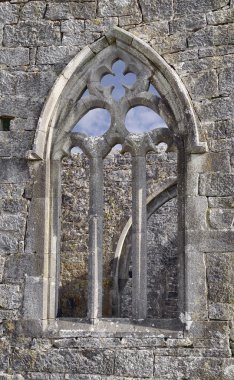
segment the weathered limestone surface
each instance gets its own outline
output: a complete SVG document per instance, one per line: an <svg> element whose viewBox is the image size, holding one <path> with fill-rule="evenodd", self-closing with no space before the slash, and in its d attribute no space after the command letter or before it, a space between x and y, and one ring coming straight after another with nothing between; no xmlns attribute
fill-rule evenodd
<svg viewBox="0 0 234 380"><path fill-rule="evenodd" d="M53 1L41 0L8 0L0 2L0 379L6 380L123 380L135 378L139 380L177 380L182 379L201 380L234 380L234 330L233 326L234 282L233 274L234 248L233 218L234 214L234 128L233 120L234 66L234 0L116 0L112 1L102 0ZM95 42L116 24L147 43L157 51L176 72L186 87L200 125L199 133L201 141L207 141L208 152L195 158L188 157L186 177L190 180L184 197L178 200L190 205L189 212L185 219L186 233L182 232L189 260L189 265L193 266L193 286L189 289L191 310L198 300L204 306L202 311L195 309L196 320L190 321L190 316L182 315L181 319L186 321L191 330L159 328L141 330L140 326L119 327L114 323L110 324L103 330L93 327L93 332L71 326L65 329L53 328L43 335L38 315L43 316L43 290L45 286L41 276L49 267L47 247L43 247L40 236L29 242L30 232L42 219L46 201L42 178L34 178L36 164L31 163L25 159L26 152L31 149L38 120L44 103L52 86L67 63L88 44ZM168 172L167 163L162 160L158 177ZM10 130L2 130L2 118L9 118ZM168 220L162 212L160 218L162 230L168 227L162 223ZM74 232L68 223L65 227L69 239ZM31 223L35 202L40 210ZM195 300L192 295L195 284L200 291ZM37 308L27 301L37 297ZM153 190L154 180L149 181L149 188ZM113 248L109 242L106 247L113 253ZM109 215L109 227L113 215ZM130 211L126 204L126 215ZM119 220L113 217L115 223ZM81 221L77 218L75 224Z"/></svg>

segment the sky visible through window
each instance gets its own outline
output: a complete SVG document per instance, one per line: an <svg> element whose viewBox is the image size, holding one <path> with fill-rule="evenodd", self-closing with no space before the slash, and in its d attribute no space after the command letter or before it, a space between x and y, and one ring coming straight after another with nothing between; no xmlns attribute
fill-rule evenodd
<svg viewBox="0 0 234 380"><path fill-rule="evenodd" d="M142 106L136 106L128 111L125 121L126 128L132 133L144 133L156 128L167 127L166 123L161 117L148 107ZM100 108L95 108L95 109L88 111L79 121L73 129L73 132L78 132L83 133L89 136L101 136L107 131L110 126L111 121L110 114L107 110ZM112 94L113 98L117 101L125 95L125 90L124 85L129 86L133 86L137 78L134 73L124 73L125 65L124 61L118 60L113 64L112 69L113 74L107 74L102 77L101 84L105 87L112 87L113 89ZM156 89L150 83L149 92L159 97L160 96ZM89 95L88 89L83 93L83 97Z"/></svg>

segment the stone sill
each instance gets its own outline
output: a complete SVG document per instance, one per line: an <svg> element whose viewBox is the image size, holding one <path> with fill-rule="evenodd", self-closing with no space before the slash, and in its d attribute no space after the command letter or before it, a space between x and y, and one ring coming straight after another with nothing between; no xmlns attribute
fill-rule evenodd
<svg viewBox="0 0 234 380"><path fill-rule="evenodd" d="M90 337L101 336L105 337L140 336L152 336L162 338L175 338L180 339L184 337L184 325L177 319L168 319L154 320L152 319L143 321L135 322L129 319L125 319L111 318L112 319L105 318L99 319L92 324L83 319L59 318L61 319L49 320L45 333L47 336L63 338L84 336Z"/></svg>

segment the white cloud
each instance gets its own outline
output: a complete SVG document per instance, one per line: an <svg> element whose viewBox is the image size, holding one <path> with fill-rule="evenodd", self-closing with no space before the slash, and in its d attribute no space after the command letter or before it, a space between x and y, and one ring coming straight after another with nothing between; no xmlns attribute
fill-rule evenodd
<svg viewBox="0 0 234 380"><path fill-rule="evenodd" d="M73 130L73 132L79 132L87 134L89 136L99 136L104 134L108 129L110 125L110 115L108 111L104 109L100 108L96 108L87 112L80 120L76 125Z"/></svg>
<svg viewBox="0 0 234 380"><path fill-rule="evenodd" d="M153 129L158 128L167 127L167 126L164 120L157 114L154 111L147 107L143 106L139 106L132 108L128 113L125 122L126 127L130 132L135 133L142 133L147 132Z"/></svg>
<svg viewBox="0 0 234 380"><path fill-rule="evenodd" d="M167 126L163 119L153 111L149 108L144 106L138 106L131 109L128 113L126 117L126 127L130 132L135 133L142 133L147 132L155 128L167 127ZM101 108L97 108L87 112L76 125L72 131L84 133L89 136L101 136L107 131L110 126L111 121L109 112L106 110Z"/></svg>

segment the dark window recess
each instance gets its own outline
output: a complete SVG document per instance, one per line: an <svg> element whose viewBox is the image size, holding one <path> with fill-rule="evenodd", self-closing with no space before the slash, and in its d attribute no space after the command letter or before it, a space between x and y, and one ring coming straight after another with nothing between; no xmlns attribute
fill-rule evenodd
<svg viewBox="0 0 234 380"><path fill-rule="evenodd" d="M0 117L0 131L10 131L10 123L13 118L11 117Z"/></svg>

